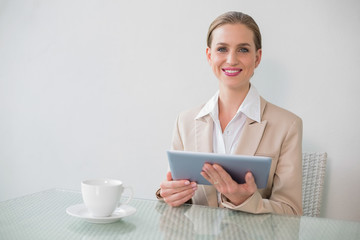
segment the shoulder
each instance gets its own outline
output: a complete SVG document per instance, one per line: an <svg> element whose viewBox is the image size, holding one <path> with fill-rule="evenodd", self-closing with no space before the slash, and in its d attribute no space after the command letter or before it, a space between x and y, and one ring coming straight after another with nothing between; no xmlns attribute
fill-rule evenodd
<svg viewBox="0 0 360 240"><path fill-rule="evenodd" d="M204 106L206 104L201 104L201 105L194 107L190 109L185 110L179 113L178 117L178 121L185 122L189 122L194 121L196 117Z"/></svg>
<svg viewBox="0 0 360 240"><path fill-rule="evenodd" d="M201 121L197 121L196 118L203 107L205 105L203 104L196 107L180 112L177 118L176 122L176 126L179 134L184 136L183 137L187 136L191 136L196 133L195 132L196 127L200 122L203 123L209 123L209 118L212 119L209 115L205 117L198 119Z"/></svg>
<svg viewBox="0 0 360 240"><path fill-rule="evenodd" d="M266 123L266 127L264 131L260 146L257 152L262 154L264 153L270 156L277 156L276 159L285 152L291 150L296 150L296 155L297 157L301 155L301 147L303 127L301 118L295 114L281 107L275 105L262 99L261 103L265 103L262 109L262 114L261 121Z"/></svg>
<svg viewBox="0 0 360 240"><path fill-rule="evenodd" d="M262 111L262 121L266 120L271 123L272 122L276 122L277 124L290 125L296 124L297 125L302 125L302 119L298 116L292 112L276 105L269 102L262 98L261 97Z"/></svg>

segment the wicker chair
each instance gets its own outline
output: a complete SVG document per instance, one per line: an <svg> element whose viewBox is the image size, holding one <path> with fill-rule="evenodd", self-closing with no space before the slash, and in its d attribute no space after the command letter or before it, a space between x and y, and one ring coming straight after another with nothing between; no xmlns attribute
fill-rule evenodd
<svg viewBox="0 0 360 240"><path fill-rule="evenodd" d="M303 194L302 198L303 206L303 216L317 217L320 215L320 211L322 199L322 193L324 184L324 180L326 168L327 153L303 153L303 181L302 190Z"/></svg>

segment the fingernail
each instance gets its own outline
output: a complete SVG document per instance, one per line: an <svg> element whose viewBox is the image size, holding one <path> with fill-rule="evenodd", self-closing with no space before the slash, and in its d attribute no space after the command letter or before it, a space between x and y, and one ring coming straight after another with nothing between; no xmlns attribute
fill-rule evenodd
<svg viewBox="0 0 360 240"><path fill-rule="evenodd" d="M191 185L192 187L196 187L198 185L196 183L192 183Z"/></svg>
<svg viewBox="0 0 360 240"><path fill-rule="evenodd" d="M189 185L191 183L189 181L185 181L185 185Z"/></svg>

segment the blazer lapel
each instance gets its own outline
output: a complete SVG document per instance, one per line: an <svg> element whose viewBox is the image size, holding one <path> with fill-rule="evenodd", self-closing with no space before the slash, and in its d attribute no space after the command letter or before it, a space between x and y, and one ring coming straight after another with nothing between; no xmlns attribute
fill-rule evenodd
<svg viewBox="0 0 360 240"><path fill-rule="evenodd" d="M243 155L255 155L257 149L259 145L263 135L265 129L267 124L267 120L262 121L259 123L249 118L247 118L242 131L237 148L235 151L236 154ZM261 99L261 104L260 108L261 114L261 120L266 106L266 102L262 97Z"/></svg>
<svg viewBox="0 0 360 240"><path fill-rule="evenodd" d="M195 120L195 138L196 140L195 145L196 143L195 148L197 152L213 152L213 121L210 115L207 115L203 117Z"/></svg>
<svg viewBox="0 0 360 240"><path fill-rule="evenodd" d="M195 120L195 148L197 152L213 152L213 121L210 115L205 116ZM216 190L213 186L201 185L200 187L201 191L200 191L194 196L195 204L200 204L207 205L213 207L218 207Z"/></svg>
<svg viewBox="0 0 360 240"><path fill-rule="evenodd" d="M253 123L251 119L247 119L247 120L242 131L243 131L240 137L240 139L236 150L236 154L243 155L255 155L257 149L263 135L263 133L267 124L266 120L261 122L261 123L254 122Z"/></svg>

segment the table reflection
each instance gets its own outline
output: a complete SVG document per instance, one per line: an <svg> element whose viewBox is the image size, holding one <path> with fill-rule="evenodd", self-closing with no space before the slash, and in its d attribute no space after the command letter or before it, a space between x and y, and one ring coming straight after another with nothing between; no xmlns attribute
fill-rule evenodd
<svg viewBox="0 0 360 240"><path fill-rule="evenodd" d="M160 221L160 229L165 235L164 239L197 239L202 236L208 239L299 239L300 218L296 217L284 217L279 215L267 214L256 215L239 212L226 209L211 208L194 205L186 205L178 208L170 207L163 203L157 203L156 210L161 214Z"/></svg>
<svg viewBox="0 0 360 240"><path fill-rule="evenodd" d="M299 239L325 239L329 240L350 239L358 240L360 235L360 223L322 218L299 217L269 214L256 215L220 208L212 208L195 205L186 205L178 207L171 207L157 200L133 199L130 204L137 209L136 213L122 219L117 222L108 224L96 224L87 222L81 219L70 216L65 212L68 207L82 202L81 192L54 189L6 201L0 203L0 239L99 239L104 240L123 239L181 239L260 239L264 240Z"/></svg>

